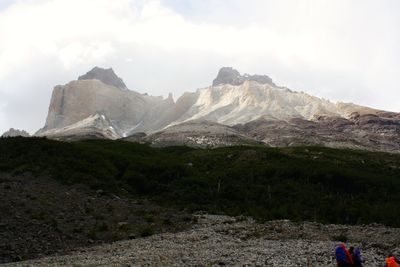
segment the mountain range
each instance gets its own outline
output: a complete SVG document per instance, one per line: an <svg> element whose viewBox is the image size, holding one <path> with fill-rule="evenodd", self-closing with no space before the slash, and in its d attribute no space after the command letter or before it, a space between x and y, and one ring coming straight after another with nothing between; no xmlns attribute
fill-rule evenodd
<svg viewBox="0 0 400 267"><path fill-rule="evenodd" d="M105 139L117 139L122 138L129 141L148 142L155 146L180 145L211 147L246 144L263 144L274 147L304 145L319 145L331 147L349 148L396 152L400 151L400 113L389 112L349 103L336 103L301 92L297 92L277 85L267 75L242 75L236 70L230 67L222 67L210 87L198 89L194 92L186 92L174 102L171 94L166 98L139 93L128 89L123 80L114 73L113 69L106 69L95 67L87 73L64 85L59 85L54 88L45 125L35 135L61 140L75 140L96 138Z"/></svg>

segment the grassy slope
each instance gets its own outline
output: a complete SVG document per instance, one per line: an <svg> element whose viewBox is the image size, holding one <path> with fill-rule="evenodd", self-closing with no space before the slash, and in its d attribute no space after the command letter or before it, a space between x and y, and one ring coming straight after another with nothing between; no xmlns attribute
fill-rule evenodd
<svg viewBox="0 0 400 267"><path fill-rule="evenodd" d="M313 147L282 148L278 149L262 147L232 147L213 149L193 149L185 147L153 148L143 145L121 141L87 141L72 143L58 142L40 138L0 138L0 171L11 173L31 173L37 176L49 176L68 184L81 183L86 184L96 189L103 189L118 194L122 193L150 198L164 205L193 210L203 210L234 215L245 214L260 219L275 219L286 218L294 220L312 220L327 223L345 223L353 224L377 222L400 227L400 155Z"/></svg>

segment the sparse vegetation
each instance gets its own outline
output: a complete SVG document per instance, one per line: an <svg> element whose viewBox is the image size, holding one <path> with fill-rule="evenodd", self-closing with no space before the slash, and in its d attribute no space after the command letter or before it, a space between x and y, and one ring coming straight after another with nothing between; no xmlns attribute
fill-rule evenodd
<svg viewBox="0 0 400 267"><path fill-rule="evenodd" d="M348 237L345 233L341 233L341 234L333 236L331 238L332 241L345 242L346 242L350 239Z"/></svg>
<svg viewBox="0 0 400 267"><path fill-rule="evenodd" d="M141 237L145 237L150 236L154 234L154 230L151 226L147 225L145 226L141 229L139 233Z"/></svg>

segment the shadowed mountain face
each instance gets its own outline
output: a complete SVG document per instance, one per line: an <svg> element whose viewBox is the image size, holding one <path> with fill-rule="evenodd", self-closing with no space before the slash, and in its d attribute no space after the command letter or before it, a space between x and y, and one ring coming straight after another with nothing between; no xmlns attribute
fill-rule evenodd
<svg viewBox="0 0 400 267"><path fill-rule="evenodd" d="M86 73L86 74L79 77L78 80L89 80L96 79L101 81L105 84L110 85L124 90L128 90L125 84L121 78L116 75L112 68L106 69L101 68L97 67L94 67L93 69Z"/></svg>
<svg viewBox="0 0 400 267"><path fill-rule="evenodd" d="M134 135L130 140L150 142L157 146L185 144L192 146L219 146L256 143L262 142L271 146L320 145L335 147L345 147L387 151L399 151L398 141L400 137L400 114L382 111L349 103L335 103L303 93L276 86L268 76L241 74L233 68L224 67L219 72L212 86L185 93L174 102L171 95L165 99L129 90L112 69L103 69L96 67L75 81L54 88L45 127L38 131L37 135L51 138L72 140L90 138L101 138L114 139Z"/></svg>
<svg viewBox="0 0 400 267"><path fill-rule="evenodd" d="M400 152L400 145L398 141L400 137L400 118L399 114L389 113L382 113L378 115L366 114L361 115L356 113L348 118L336 117L329 117L321 116L312 121L301 119L293 119L289 121L279 121L260 119L244 124L234 126L235 129L242 133L246 133L249 137L273 147L300 146L307 145L320 145L337 148L347 148L396 152Z"/></svg>
<svg viewBox="0 0 400 267"><path fill-rule="evenodd" d="M273 82L271 78L265 75L250 75L248 74L242 75L236 70L230 67L224 67L219 70L217 77L214 80L212 85L214 86L223 85L221 84L239 85L243 84L246 81L253 81L257 82L261 84L268 84L274 86L276 86Z"/></svg>

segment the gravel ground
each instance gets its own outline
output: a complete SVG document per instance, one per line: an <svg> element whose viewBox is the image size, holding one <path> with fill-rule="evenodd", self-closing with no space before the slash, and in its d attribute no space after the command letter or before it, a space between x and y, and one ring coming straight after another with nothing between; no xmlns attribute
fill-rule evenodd
<svg viewBox="0 0 400 267"><path fill-rule="evenodd" d="M347 246L359 246L366 261L364 266L383 266L386 253L390 251L398 255L400 254L400 228L389 228L379 225L353 226L331 225L323 225L315 223L296 223L285 220L275 221L259 224L248 218L234 218L225 216L207 215L196 215L199 221L189 230L177 233L165 233L127 241L122 241L78 250L72 254L48 257L36 260L7 264L3 266L170 266L331 266L335 266L333 254L339 235L348 238Z"/></svg>

